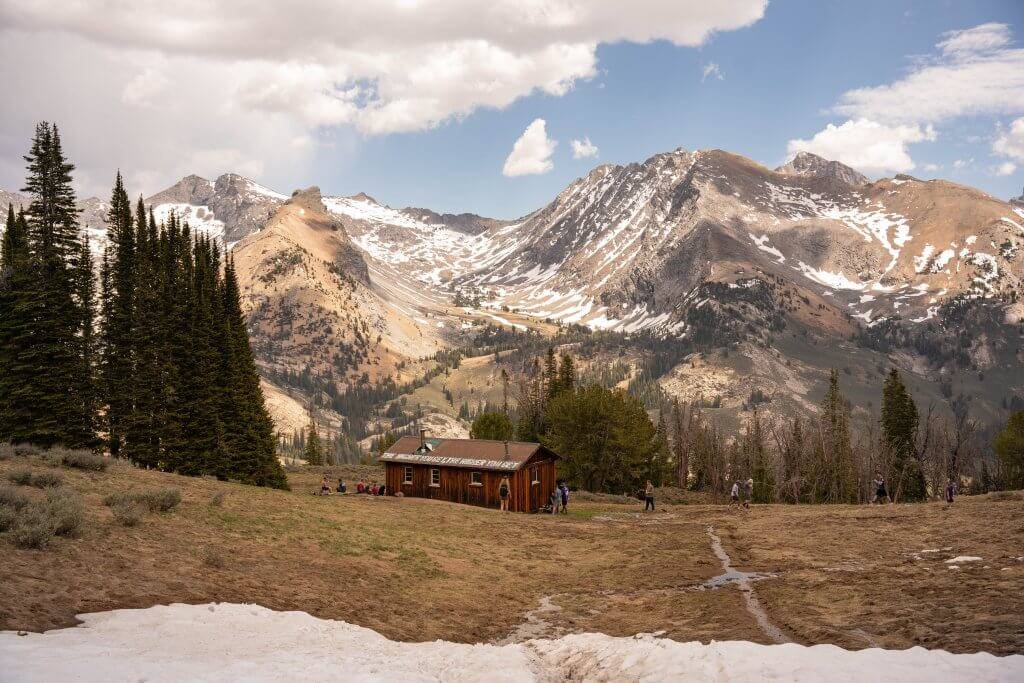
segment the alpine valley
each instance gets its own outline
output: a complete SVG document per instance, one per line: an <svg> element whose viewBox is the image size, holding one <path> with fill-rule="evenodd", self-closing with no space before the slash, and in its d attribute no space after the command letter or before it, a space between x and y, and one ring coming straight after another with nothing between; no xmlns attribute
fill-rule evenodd
<svg viewBox="0 0 1024 683"><path fill-rule="evenodd" d="M326 427L368 447L375 435L424 427L437 435L464 436L473 413L507 401L525 367L550 344L574 346L582 379L631 388L652 410L672 399L699 404L724 425L735 425L752 409L784 415L815 410L827 386L830 367L839 368L854 411L874 411L884 373L895 365L924 403L946 408L969 401L974 415L991 419L1024 400L1024 302L1019 298L1024 270L1024 198L1008 202L952 182L900 175L872 182L848 166L803 152L776 170L722 150L676 150L625 166L601 165L563 190L551 203L515 221L385 206L368 195L324 196L316 186L284 195L233 173L211 181L191 175L147 200L159 218L174 212L196 230L216 236L233 254L265 393L279 431L289 433L306 426L311 402ZM105 202L84 200L81 222L97 247L105 240ZM0 192L0 201L24 202L18 194Z"/></svg>

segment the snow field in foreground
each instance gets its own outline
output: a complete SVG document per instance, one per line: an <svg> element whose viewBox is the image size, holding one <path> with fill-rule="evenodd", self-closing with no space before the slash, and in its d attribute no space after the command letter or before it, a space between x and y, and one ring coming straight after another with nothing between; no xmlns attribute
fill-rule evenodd
<svg viewBox="0 0 1024 683"><path fill-rule="evenodd" d="M406 643L392 641L369 629L339 621L321 620L303 612L276 612L257 605L220 603L203 605L182 604L81 615L82 626L22 636L12 631L0 632L0 679L15 681L228 681L489 681L559 681L571 676L573 680L628 681L696 680L701 681L852 681L885 679L903 681L1024 681L1024 656L996 657L986 653L959 655L917 648L901 651L875 649L848 651L831 645L803 646L792 644L766 646L747 642L683 643L644 635L630 638L588 633L504 646L444 642Z"/></svg>

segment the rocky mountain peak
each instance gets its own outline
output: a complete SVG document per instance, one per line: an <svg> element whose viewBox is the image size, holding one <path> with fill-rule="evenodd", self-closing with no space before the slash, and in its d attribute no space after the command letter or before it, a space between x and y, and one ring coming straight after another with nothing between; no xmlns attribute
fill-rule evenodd
<svg viewBox="0 0 1024 683"><path fill-rule="evenodd" d="M351 199L358 201L366 202L374 204L379 206L379 202L373 197L364 192L360 192L357 194L352 196Z"/></svg>
<svg viewBox="0 0 1024 683"><path fill-rule="evenodd" d="M830 160L809 152L798 152L794 158L787 163L775 169L778 174L831 178L855 186L866 185L869 181L867 177L848 166L839 162Z"/></svg>

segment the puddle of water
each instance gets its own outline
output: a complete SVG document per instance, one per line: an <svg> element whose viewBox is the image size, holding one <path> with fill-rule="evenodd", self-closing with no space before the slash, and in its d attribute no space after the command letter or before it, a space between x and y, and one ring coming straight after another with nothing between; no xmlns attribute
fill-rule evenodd
<svg viewBox="0 0 1024 683"><path fill-rule="evenodd" d="M723 574L708 580L705 584L717 581L717 587L731 583L735 583L743 595L747 610L755 619L762 632L777 643L793 642L779 628L771 624L767 614L759 601L753 588L753 582L758 579L767 578L772 575L756 572L741 572L733 568L730 559L713 527L709 526L707 532L710 538L713 551L723 565Z"/></svg>

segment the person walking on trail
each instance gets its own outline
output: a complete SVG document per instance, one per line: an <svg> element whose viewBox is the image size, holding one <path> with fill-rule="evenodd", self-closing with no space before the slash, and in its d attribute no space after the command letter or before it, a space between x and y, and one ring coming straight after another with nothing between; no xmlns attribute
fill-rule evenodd
<svg viewBox="0 0 1024 683"><path fill-rule="evenodd" d="M874 495L871 501L872 504L880 503L883 499L891 503L891 499L889 498L884 480L879 472L876 472L876 476L872 483L874 488Z"/></svg>
<svg viewBox="0 0 1024 683"><path fill-rule="evenodd" d="M567 507L569 500L569 489L568 485L563 481L560 486L561 496L561 510L562 514L567 514Z"/></svg>
<svg viewBox="0 0 1024 683"><path fill-rule="evenodd" d="M649 480L647 480L644 492L645 500L645 506L644 511L650 510L655 512L654 493L654 488L653 483Z"/></svg>
<svg viewBox="0 0 1024 683"><path fill-rule="evenodd" d="M744 497L743 504L744 508L749 509L750 505L752 501L753 489L754 482L752 478L748 478L744 486Z"/></svg>
<svg viewBox="0 0 1024 683"><path fill-rule="evenodd" d="M730 495L730 505L734 505L738 507L740 503L740 485L738 481L735 481L733 484Z"/></svg>
<svg viewBox="0 0 1024 683"><path fill-rule="evenodd" d="M953 479L950 479L947 484L946 491L946 500L947 504L951 505L954 501L955 496L957 492L957 488L956 484Z"/></svg>
<svg viewBox="0 0 1024 683"><path fill-rule="evenodd" d="M499 484L498 493L499 491L500 510L506 513L509 509L510 483L508 477L503 477Z"/></svg>

